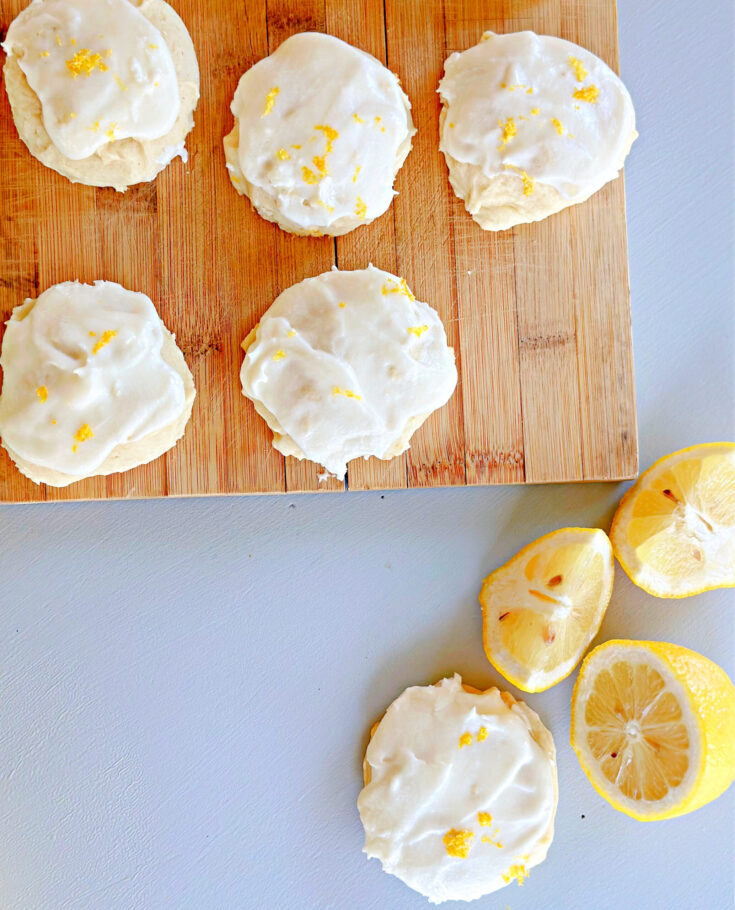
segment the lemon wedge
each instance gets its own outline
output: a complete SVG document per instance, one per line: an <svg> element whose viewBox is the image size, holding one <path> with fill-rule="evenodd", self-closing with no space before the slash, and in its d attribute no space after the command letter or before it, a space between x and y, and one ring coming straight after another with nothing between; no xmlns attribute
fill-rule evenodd
<svg viewBox="0 0 735 910"><path fill-rule="evenodd" d="M643 474L622 500L614 518L610 534L615 554L624 570L635 584L657 597L684 597L715 588L735 586L735 443L713 443L688 448L664 457Z"/></svg>
<svg viewBox="0 0 735 910"><path fill-rule="evenodd" d="M572 698L571 742L583 769L594 787L615 808L641 821L670 818L689 812L718 797L735 780L735 688L725 672L711 660L685 648L668 643L612 640L594 649L583 662Z"/></svg>
<svg viewBox="0 0 735 910"><path fill-rule="evenodd" d="M607 535L599 529L565 528L539 538L486 578L479 597L483 615L484 648L491 664L515 686L527 692L537 692L549 688L570 674L582 657L598 630L611 597L614 573L612 548Z"/></svg>

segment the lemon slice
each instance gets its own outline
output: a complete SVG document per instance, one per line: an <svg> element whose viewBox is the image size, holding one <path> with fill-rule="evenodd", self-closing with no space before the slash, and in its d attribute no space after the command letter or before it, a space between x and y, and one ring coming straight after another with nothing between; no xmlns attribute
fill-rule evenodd
<svg viewBox="0 0 735 910"><path fill-rule="evenodd" d="M661 597L684 597L715 588L735 586L735 443L713 443L688 448L662 458L643 474L622 500L614 518L610 534L615 554L631 580L650 594Z"/></svg>
<svg viewBox="0 0 735 910"><path fill-rule="evenodd" d="M599 529L565 528L539 538L486 578L479 597L483 613L483 630L486 655L494 667L514 685L526 692L537 692L548 688L569 675L581 658L598 630L611 596L614 572L612 549L607 535Z"/></svg>
<svg viewBox="0 0 735 910"><path fill-rule="evenodd" d="M735 778L735 687L722 669L707 658L682 647L664 642L609 641L593 650L584 660L572 697L571 742L582 767L596 790L615 808L642 821L670 818L689 812L718 797Z"/></svg>

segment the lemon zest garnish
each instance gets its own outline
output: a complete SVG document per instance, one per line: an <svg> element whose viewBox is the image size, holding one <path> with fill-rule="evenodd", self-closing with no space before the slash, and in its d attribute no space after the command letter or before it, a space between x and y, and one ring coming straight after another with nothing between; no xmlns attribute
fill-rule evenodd
<svg viewBox="0 0 735 910"><path fill-rule="evenodd" d="M83 48L66 61L66 66L74 78L81 74L89 77L96 67L102 71L106 71L107 67L103 62L100 54L96 53L92 54L89 49ZM74 38L71 42L75 44Z"/></svg>
<svg viewBox="0 0 735 910"><path fill-rule="evenodd" d="M297 150L301 149L303 147L299 144L295 144L290 146L292 147L290 148Z"/></svg>
<svg viewBox="0 0 735 910"><path fill-rule="evenodd" d="M564 128L558 118L552 118L551 121L554 126L555 126L556 130L559 135L563 135L564 131Z"/></svg>
<svg viewBox="0 0 735 910"><path fill-rule="evenodd" d="M88 424L83 424L77 431L74 437L76 444L72 448L73 453L77 451L78 445L94 437L93 432Z"/></svg>
<svg viewBox="0 0 735 910"><path fill-rule="evenodd" d="M353 119L358 123L364 124L365 120L356 113L353 114Z"/></svg>
<svg viewBox="0 0 735 910"><path fill-rule="evenodd" d="M599 95L599 90L595 85L591 84L575 91L573 95L574 98L588 103L597 103Z"/></svg>
<svg viewBox="0 0 735 910"><path fill-rule="evenodd" d="M467 858L470 851L474 834L472 831L451 829L443 836L443 841L448 855L457 858Z"/></svg>
<svg viewBox="0 0 735 910"><path fill-rule="evenodd" d="M36 393L41 402L44 403L48 400L48 391L47 386L43 385L37 388Z"/></svg>
<svg viewBox="0 0 735 910"><path fill-rule="evenodd" d="M385 295L392 293L400 293L412 300L416 299L415 297L409 288L404 278L401 278L397 284L394 282L382 286L382 294Z"/></svg>
<svg viewBox="0 0 735 910"><path fill-rule="evenodd" d="M274 107L276 98L280 92L279 86L274 86L267 94L263 113L260 117L264 117L271 113Z"/></svg>
<svg viewBox="0 0 735 910"><path fill-rule="evenodd" d="M529 196L534 192L535 184L535 180L531 177L523 170L513 165L507 164L503 167L507 169L511 169L517 173L523 179L523 195Z"/></svg>
<svg viewBox="0 0 735 910"><path fill-rule="evenodd" d="M329 205L321 199L317 199L317 204L324 208L330 213L334 211L334 206Z"/></svg>
<svg viewBox="0 0 735 910"><path fill-rule="evenodd" d="M57 34L56 33L55 38L56 42L58 46L61 46L62 45L62 41L59 35Z"/></svg>
<svg viewBox="0 0 735 910"><path fill-rule="evenodd" d="M310 184L315 184L319 181L319 177L311 170L308 167L304 166L302 168L302 178L305 183Z"/></svg>
<svg viewBox="0 0 735 910"><path fill-rule="evenodd" d="M460 749L466 746L470 746L472 743L472 735L468 732L464 732L459 738L459 747ZM408 330L411 331L411 329Z"/></svg>
<svg viewBox="0 0 735 910"><path fill-rule="evenodd" d="M499 119L498 124L502 131L501 144L498 148L503 149L507 144L511 138L515 136L517 132L514 120L513 118L507 118L505 125Z"/></svg>
<svg viewBox="0 0 735 910"><path fill-rule="evenodd" d="M489 827L492 825L492 815L487 812L478 812L478 822L480 826Z"/></svg>
<svg viewBox="0 0 735 910"><path fill-rule="evenodd" d="M70 43L72 46L76 46L76 39L72 37L70 40Z"/></svg>
<svg viewBox="0 0 735 910"><path fill-rule="evenodd" d="M362 400L362 396L361 396L352 390L348 389L343 389L337 386L334 386L332 392L333 396L341 395L345 397L354 399L358 400Z"/></svg>
<svg viewBox="0 0 735 910"><path fill-rule="evenodd" d="M97 333L93 331L89 331L89 336L92 337L96 337L96 335Z"/></svg>
<svg viewBox="0 0 735 910"><path fill-rule="evenodd" d="M51 419L51 423L52 425L56 425L57 424L57 420L55 419Z"/></svg>
<svg viewBox="0 0 735 910"><path fill-rule="evenodd" d="M534 115L538 115L539 113L539 109L540 108L536 107L531 110L531 114Z"/></svg>
<svg viewBox="0 0 735 910"><path fill-rule="evenodd" d="M279 350L274 354L272 359L275 361L279 361L285 358L286 356L285 352L283 350Z"/></svg>
<svg viewBox="0 0 735 910"><path fill-rule="evenodd" d="M326 155L324 156L315 156L312 160L319 173L321 178L328 175L328 170L326 160Z"/></svg>
<svg viewBox="0 0 735 910"><path fill-rule="evenodd" d="M115 133L116 123L111 123L109 128L106 132L106 137L111 140L115 140Z"/></svg>
<svg viewBox="0 0 735 910"><path fill-rule="evenodd" d="M338 304L340 308L344 308L346 307L346 303L344 302L339 302L339 304Z"/></svg>
<svg viewBox="0 0 735 910"><path fill-rule="evenodd" d="M158 49L158 45L157 44L149 43L149 48L152 49Z"/></svg>
<svg viewBox="0 0 735 910"><path fill-rule="evenodd" d="M513 880L516 879L520 887L524 882L529 876L528 870L526 868L524 864L513 864L508 871L508 873L502 876L505 883L509 883Z"/></svg>
<svg viewBox="0 0 735 910"><path fill-rule="evenodd" d="M113 52L112 48L107 48L105 52L105 56L109 58L110 57L111 57Z"/></svg>
<svg viewBox="0 0 735 910"><path fill-rule="evenodd" d="M285 148L280 148L277 153L277 157L282 161L290 160L290 156L288 152Z"/></svg>
<svg viewBox="0 0 735 910"><path fill-rule="evenodd" d="M580 60L570 55L569 58L569 63L575 73L576 80L582 83L589 73Z"/></svg>
<svg viewBox="0 0 735 910"><path fill-rule="evenodd" d="M115 79L118 85L123 91L127 91L127 87L122 81L118 75L115 75Z"/></svg>
<svg viewBox="0 0 735 910"><path fill-rule="evenodd" d="M450 122L449 125L450 129L454 129L455 128L455 124L454 122Z"/></svg>
<svg viewBox="0 0 735 910"><path fill-rule="evenodd" d="M352 182L356 184L357 178L361 170L361 165L357 165L354 173L352 178Z"/></svg>
<svg viewBox="0 0 735 910"><path fill-rule="evenodd" d="M41 57L46 57L50 56L50 52L47 51L43 51L39 53Z"/></svg>
<svg viewBox="0 0 735 910"><path fill-rule="evenodd" d="M419 338L428 330L428 325L422 325L420 326L408 327L408 332L415 335Z"/></svg>
<svg viewBox="0 0 735 910"><path fill-rule="evenodd" d="M101 349L111 342L117 334L117 330L105 330L99 340L97 341L92 350L93 355L97 355Z"/></svg>
<svg viewBox="0 0 735 910"><path fill-rule="evenodd" d="M292 330L288 332L287 337L290 338L295 336L296 335L296 331L294 330Z"/></svg>
<svg viewBox="0 0 735 910"><path fill-rule="evenodd" d="M77 116L78 115L74 112L70 112L69 114L69 118L71 119L75 119Z"/></svg>
<svg viewBox="0 0 735 910"><path fill-rule="evenodd" d="M359 195L356 200L355 214L361 219L365 218L367 210L367 205Z"/></svg>
<svg viewBox="0 0 735 910"><path fill-rule="evenodd" d="M379 116L375 116L374 119L376 126L381 122L382 118Z"/></svg>
<svg viewBox="0 0 735 910"><path fill-rule="evenodd" d="M503 844L498 841L494 841L491 836L484 835L481 839L483 843L488 843L500 849L503 849Z"/></svg>
<svg viewBox="0 0 735 910"><path fill-rule="evenodd" d="M488 734L486 726L481 726L476 735L476 741L480 742L484 741L487 737Z"/></svg>
<svg viewBox="0 0 735 910"><path fill-rule="evenodd" d="M529 86L526 92L526 94L533 94L534 88L533 90L533 86Z"/></svg>
<svg viewBox="0 0 735 910"><path fill-rule="evenodd" d="M333 149L333 144L335 139L339 138L339 132L330 126L328 125L317 125L313 128L324 133L326 140L326 149L325 154L329 154Z"/></svg>

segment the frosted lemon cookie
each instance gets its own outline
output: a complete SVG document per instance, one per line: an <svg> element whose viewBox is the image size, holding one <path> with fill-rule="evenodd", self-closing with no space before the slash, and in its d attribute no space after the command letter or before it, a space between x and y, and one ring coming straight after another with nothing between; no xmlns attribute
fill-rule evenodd
<svg viewBox="0 0 735 910"><path fill-rule="evenodd" d="M516 880L522 885L532 867L544 860L552 839L557 797L556 755L552 736L530 708L494 687L483 692L463 686L459 674L431 686L409 688L393 702L373 730L364 761L365 786L357 802L365 833L365 854L380 859L384 869L436 904L446 900L474 900Z"/></svg>
<svg viewBox="0 0 735 910"><path fill-rule="evenodd" d="M404 280L371 266L365 270L328 272L288 288L277 298L243 344L246 354L241 371L242 389L274 433L273 446L284 454L310 459L338 477L344 477L348 460L359 457L389 459L407 449L411 435L432 412L447 403L458 381L454 355L437 312L427 304L417 301Z"/></svg>
<svg viewBox="0 0 735 910"><path fill-rule="evenodd" d="M581 203L617 176L636 136L633 103L620 78L594 54L568 41L527 31L502 35L486 32L478 45L449 57L438 89L444 106L440 120L441 148L448 165L451 185L476 222L488 230L503 230L520 223L538 221L570 205Z"/></svg>
<svg viewBox="0 0 735 910"><path fill-rule="evenodd" d="M183 22L165 0L34 0L10 25L3 47L8 55L4 69L7 91L18 132L34 157L73 181L95 186L111 186L123 192L129 185L152 180L177 154L186 159L185 138L193 125L193 113L199 97L199 70L191 39Z"/></svg>
<svg viewBox="0 0 735 910"><path fill-rule="evenodd" d="M87 477L124 471L152 460L171 448L184 433L195 395L192 376L176 343L161 321L150 299L112 282L98 281L92 286L69 281L54 286L15 309L5 331L0 362L4 375L0 403L0 438L19 470L33 481L60 487Z"/></svg>
<svg viewBox="0 0 735 910"><path fill-rule="evenodd" d="M410 149L414 131L409 102L396 76L370 55L332 36L306 32L289 37L272 55L258 62L242 76L232 103L235 126L224 142L228 170L235 189L249 198L261 216L292 233L341 235L384 214L394 196L393 182Z"/></svg>

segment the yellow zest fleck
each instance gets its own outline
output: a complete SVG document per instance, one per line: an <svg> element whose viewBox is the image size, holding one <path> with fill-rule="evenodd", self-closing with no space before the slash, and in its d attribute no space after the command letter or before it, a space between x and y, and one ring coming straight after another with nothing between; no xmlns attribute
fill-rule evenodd
<svg viewBox="0 0 735 910"><path fill-rule="evenodd" d="M47 51L43 51L39 53L41 57L46 57L50 56L50 53Z"/></svg>
<svg viewBox="0 0 735 910"><path fill-rule="evenodd" d="M412 300L416 299L412 292L410 290L404 278L401 278L398 283L393 282L383 285L382 290L382 295L387 295L391 293L400 293Z"/></svg>
<svg viewBox="0 0 735 910"><path fill-rule="evenodd" d="M56 42L58 46L61 46L62 45L62 41L59 35L57 34L56 33L55 38Z"/></svg>
<svg viewBox="0 0 735 910"><path fill-rule="evenodd" d="M56 419L52 419L51 422L52 425L56 425L57 424L57 420Z"/></svg>
<svg viewBox="0 0 735 910"><path fill-rule="evenodd" d="M335 386L332 391L333 396L341 395L345 397L358 400L362 400L362 396L349 389L343 389L339 387Z"/></svg>
<svg viewBox="0 0 735 910"><path fill-rule="evenodd" d="M113 54L112 48L107 48L105 52L105 56L108 58L112 56L112 52Z"/></svg>
<svg viewBox="0 0 735 910"><path fill-rule="evenodd" d="M69 114L69 118L71 119L75 119L77 118L77 114L74 112L70 112Z"/></svg>
<svg viewBox="0 0 735 910"><path fill-rule="evenodd" d="M360 117L357 113L354 113L353 116L354 121L358 123L364 124L364 119Z"/></svg>
<svg viewBox="0 0 735 910"><path fill-rule="evenodd" d="M492 825L492 815L487 812L478 812L478 822L480 826L489 827Z"/></svg>
<svg viewBox="0 0 735 910"><path fill-rule="evenodd" d="M375 116L374 119L376 126L381 123L382 118L379 116Z"/></svg>
<svg viewBox="0 0 735 910"><path fill-rule="evenodd" d="M470 851L472 842L474 835L473 831L463 830L451 829L443 836L443 841L448 855L457 858L467 858Z"/></svg>
<svg viewBox="0 0 735 910"><path fill-rule="evenodd" d="M280 148L277 153L277 157L282 161L290 160L290 156L288 152L285 148Z"/></svg>
<svg viewBox="0 0 735 910"><path fill-rule="evenodd" d="M428 330L428 325L422 325L420 326L408 327L408 332L415 335L419 338Z"/></svg>
<svg viewBox="0 0 735 910"><path fill-rule="evenodd" d="M501 83L501 88L505 89L507 88L507 84L504 82Z"/></svg>
<svg viewBox="0 0 735 910"><path fill-rule="evenodd" d="M503 82L500 87L505 88L509 91L512 92L520 88L527 88L526 84L521 84L507 85Z"/></svg>
<svg viewBox="0 0 735 910"><path fill-rule="evenodd" d="M533 94L533 90L534 91L532 86L529 86L526 92L526 94Z"/></svg>
<svg viewBox="0 0 735 910"><path fill-rule="evenodd" d="M460 736L459 741L459 747L460 749L466 746L470 746L472 743L472 736L470 732L465 732ZM411 330L409 328L409 333Z"/></svg>
<svg viewBox="0 0 735 910"><path fill-rule="evenodd" d="M324 208L325 209L331 214L334 210L334 206L329 205L321 199L317 199L317 204Z"/></svg>
<svg viewBox="0 0 735 910"><path fill-rule="evenodd" d="M595 85L591 84L574 92L573 97L576 99L593 104L598 102L599 90Z"/></svg>
<svg viewBox="0 0 735 910"><path fill-rule="evenodd" d="M322 178L328 175L328 170L326 160L326 155L324 156L315 156L312 160L319 173Z"/></svg>
<svg viewBox="0 0 735 910"><path fill-rule="evenodd" d="M569 58L569 63L575 73L576 80L582 83L589 73L580 60L570 55Z"/></svg>
<svg viewBox="0 0 735 910"><path fill-rule="evenodd" d="M578 110L580 109L580 106L579 105L575 105L575 109Z"/></svg>
<svg viewBox="0 0 735 910"><path fill-rule="evenodd" d="M127 91L127 87L122 81L118 75L115 75L115 79L118 85L121 89L123 91Z"/></svg>
<svg viewBox="0 0 735 910"><path fill-rule="evenodd" d="M149 43L149 48L152 49L158 49L158 45L157 44Z"/></svg>
<svg viewBox="0 0 735 910"><path fill-rule="evenodd" d="M288 332L287 337L290 338L295 336L296 335L296 331L294 330L292 330Z"/></svg>
<svg viewBox="0 0 735 910"><path fill-rule="evenodd" d="M313 128L317 131L320 131L324 133L326 140L326 149L325 154L329 154L333 149L333 144L335 139L339 138L339 132L330 126L328 125L317 125Z"/></svg>
<svg viewBox="0 0 735 910"><path fill-rule="evenodd" d="M117 330L106 330L94 346L92 350L93 355L97 355L101 349L111 342L117 335Z"/></svg>
<svg viewBox="0 0 735 910"><path fill-rule="evenodd" d="M76 46L76 39L72 37L70 40L70 43L72 46Z"/></svg>
<svg viewBox="0 0 735 910"><path fill-rule="evenodd" d="M106 132L106 137L111 140L115 140L115 133L116 123L111 123L109 128Z"/></svg>
<svg viewBox="0 0 735 910"><path fill-rule="evenodd" d="M94 434L88 424L83 424L77 431L74 438L77 444L76 443L72 448L73 453L77 451L78 445L92 438Z"/></svg>
<svg viewBox="0 0 735 910"><path fill-rule="evenodd" d="M301 149L303 147L299 144L295 144L290 146L292 147L290 148L297 150Z"/></svg>
<svg viewBox="0 0 735 910"><path fill-rule="evenodd" d="M504 168L514 170L523 180L523 195L529 196L533 193L535 185L534 179L528 175L525 171L513 165L507 164Z"/></svg>
<svg viewBox="0 0 735 910"><path fill-rule="evenodd" d="M93 331L89 331L89 336L92 337L96 337L96 335L97 333Z"/></svg>
<svg viewBox="0 0 735 910"><path fill-rule="evenodd" d="M267 94L263 113L260 117L264 117L271 113L274 107L276 99L280 92L279 86L274 86Z"/></svg>
<svg viewBox="0 0 735 910"><path fill-rule="evenodd" d="M499 119L498 124L502 131L501 144L498 148L503 149L507 144L511 138L515 136L517 132L514 119L509 117L504 125Z"/></svg>
<svg viewBox="0 0 735 910"><path fill-rule="evenodd" d="M500 841L495 841L489 836L483 836L481 839L482 842L491 844L499 849L503 849L503 845Z"/></svg>
<svg viewBox="0 0 735 910"><path fill-rule="evenodd" d="M480 742L484 741L487 737L488 734L486 726L481 726L476 735L476 741Z"/></svg>
<svg viewBox="0 0 735 910"><path fill-rule="evenodd" d="M359 174L361 170L361 165L357 165L354 173L352 179L352 183L356 183Z"/></svg>
<svg viewBox="0 0 735 910"><path fill-rule="evenodd" d="M339 304L338 304L340 308L344 308L346 307L346 303L344 302L339 302Z"/></svg>
<svg viewBox="0 0 735 910"><path fill-rule="evenodd" d="M46 386L43 385L37 388L36 393L41 402L44 403L48 400L48 391Z"/></svg>
<svg viewBox="0 0 735 910"><path fill-rule="evenodd" d="M233 183L238 184L241 182L239 177L230 174L230 178Z"/></svg>
<svg viewBox="0 0 735 910"><path fill-rule="evenodd" d="M539 109L540 108L536 107L531 110L531 114L534 115L538 115L539 113Z"/></svg>
<svg viewBox="0 0 735 910"><path fill-rule="evenodd" d="M367 207L365 203L359 195L356 200L355 214L361 219L363 219L366 217Z"/></svg>
<svg viewBox="0 0 735 910"><path fill-rule="evenodd" d="M302 168L302 178L305 183L310 184L316 184L319 180L318 176L311 170L308 167L304 166Z"/></svg>
<svg viewBox="0 0 735 910"><path fill-rule="evenodd" d="M450 129L454 129L455 128L455 124L454 122L450 122L449 125Z"/></svg>
<svg viewBox="0 0 735 910"><path fill-rule="evenodd" d="M66 66L74 78L81 74L89 77L96 67L102 71L106 71L107 67L104 63L100 54L96 53L92 54L89 49L83 48L72 57L66 61ZM71 43L75 43L73 38Z"/></svg>
<svg viewBox="0 0 735 910"><path fill-rule="evenodd" d="M278 350L273 356L273 361L278 361L283 360L286 356L285 352L282 350Z"/></svg>
<svg viewBox="0 0 735 910"><path fill-rule="evenodd" d="M101 121L97 120L92 127L88 127L88 129L92 130L94 133L98 132L100 126L100 122Z"/></svg>
<svg viewBox="0 0 735 910"><path fill-rule="evenodd" d="M555 126L556 130L559 135L563 135L564 131L564 128L558 118L552 118L551 121L554 126Z"/></svg>
<svg viewBox="0 0 735 910"><path fill-rule="evenodd" d="M509 883L513 880L517 880L519 886L523 886L524 881L530 876L525 866L521 864L513 864L508 871L508 873L502 876L505 883Z"/></svg>

